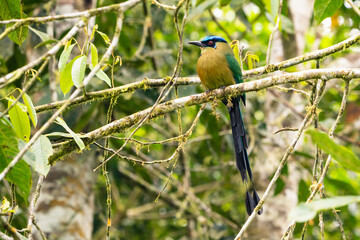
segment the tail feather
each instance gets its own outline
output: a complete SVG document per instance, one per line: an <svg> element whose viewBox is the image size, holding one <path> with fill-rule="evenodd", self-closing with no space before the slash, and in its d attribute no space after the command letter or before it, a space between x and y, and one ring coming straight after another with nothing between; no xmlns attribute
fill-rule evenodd
<svg viewBox="0 0 360 240"><path fill-rule="evenodd" d="M249 192L250 191L246 191L246 197L245 202L248 215L251 215L252 212L256 206L257 205L253 198L251 196Z"/></svg>
<svg viewBox="0 0 360 240"><path fill-rule="evenodd" d="M247 188L246 195L246 199L245 201L248 214L250 215L258 203L259 203L260 199L254 188L253 191L253 196L250 195L248 185L247 183L249 179L253 184L253 177L251 169L247 152L248 143L246 137L246 133L243 121L240 110L240 100L237 96L231 99L232 102L232 106L228 108L230 116L232 131L233 138L236 158L236 165L241 175L242 181L246 183ZM227 100L223 100L224 104L227 105ZM262 208L258 213L260 215L262 212ZM242 98L243 102L245 100Z"/></svg>
<svg viewBox="0 0 360 240"><path fill-rule="evenodd" d="M255 203L255 206L259 204L258 203L260 202L260 199L255 189L254 188L253 195L253 199ZM259 215L261 215L263 211L263 208L262 208L256 213Z"/></svg>

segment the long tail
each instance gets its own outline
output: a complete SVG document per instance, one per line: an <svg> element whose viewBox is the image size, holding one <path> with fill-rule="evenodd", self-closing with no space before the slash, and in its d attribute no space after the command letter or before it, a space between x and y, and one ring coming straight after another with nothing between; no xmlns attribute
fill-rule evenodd
<svg viewBox="0 0 360 240"><path fill-rule="evenodd" d="M248 145L246 137L246 133L240 109L240 102L238 97L231 98L232 105L231 107L227 106L228 108L230 116L232 131L233 138L236 158L236 165L239 171L240 171L241 177L246 186L246 198L245 202L248 215L252 215L251 214L258 203L259 203L260 199L255 189L254 189L252 172L250 166L249 160L247 152ZM262 209L257 212L259 215L262 213L263 209ZM227 99L222 102L227 105ZM253 192L252 197L250 193L251 189ZM248 183L250 179L250 184Z"/></svg>

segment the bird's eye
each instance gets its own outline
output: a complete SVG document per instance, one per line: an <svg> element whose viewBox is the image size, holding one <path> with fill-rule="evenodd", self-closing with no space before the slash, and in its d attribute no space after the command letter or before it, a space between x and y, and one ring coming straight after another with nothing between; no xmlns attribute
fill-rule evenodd
<svg viewBox="0 0 360 240"><path fill-rule="evenodd" d="M213 45L213 41L209 41L208 44L208 45L212 46L210 45Z"/></svg>

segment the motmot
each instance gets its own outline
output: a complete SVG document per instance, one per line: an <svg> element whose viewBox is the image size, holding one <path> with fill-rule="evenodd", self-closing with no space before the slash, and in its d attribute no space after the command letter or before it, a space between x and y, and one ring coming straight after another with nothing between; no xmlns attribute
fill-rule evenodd
<svg viewBox="0 0 360 240"><path fill-rule="evenodd" d="M197 72L203 86L208 90L224 87L229 85L238 84L243 82L242 73L238 62L235 57L232 49L224 38L210 35L199 41L191 41L188 43L197 46L201 48L201 54L197 62ZM231 98L231 103L226 99L222 100L227 107L230 115L230 117L236 160L236 165L241 175L242 180L246 187L246 195L245 202L248 215L252 213L257 204L259 203L260 199L254 187L253 177L247 152L248 145L247 141L245 128L240 109L240 98L245 107L246 101L245 94L241 94L240 97L236 96ZM257 212L260 216L262 209ZM250 193L252 190L252 196Z"/></svg>

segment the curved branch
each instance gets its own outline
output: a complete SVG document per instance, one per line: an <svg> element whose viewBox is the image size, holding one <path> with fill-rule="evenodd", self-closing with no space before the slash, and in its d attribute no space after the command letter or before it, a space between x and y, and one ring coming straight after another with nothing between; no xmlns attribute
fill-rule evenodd
<svg viewBox="0 0 360 240"><path fill-rule="evenodd" d="M169 83L169 79L167 78L163 79L145 79L141 81L109 89L86 93L86 95L81 96L74 99L69 106L80 104L85 102L92 101L96 99L110 98L110 97L129 92L132 92L139 89L146 89L151 88L162 87ZM35 107L36 112L39 113L49 111L60 108L67 100L64 100L46 104ZM184 78L180 78L176 81L175 86L181 85L185 85L200 84L200 81L198 77L186 77Z"/></svg>
<svg viewBox="0 0 360 240"><path fill-rule="evenodd" d="M336 52L341 51L355 44L360 41L360 33L330 47L324 49L311 52L307 54L283 61L276 64L272 64L267 67L262 67L246 71L243 72L243 77L248 78L254 75L258 75L282 69L299 64L304 62L321 58ZM96 99L108 98L112 96L124 93L133 91L139 89L146 89L150 87L160 87L164 86L168 84L169 78L163 79L145 79L139 82L133 83L110 89L103 90L91 93L89 93L85 96L79 97L75 99L69 106L75 105ZM41 112L53 110L59 108L65 101L60 101L39 106L35 108L38 113ZM198 77L187 77L177 79L175 86L180 85L185 85L200 84L200 81Z"/></svg>
<svg viewBox="0 0 360 240"><path fill-rule="evenodd" d="M284 69L298 64L312 60L320 59L324 57L332 54L346 49L353 45L358 43L360 40L360 33L359 33L341 42L327 48L315 51L290 59L281 62L276 64L271 64L265 67L261 67L246 71L243 73L243 77L246 78L253 75L259 75L275 71Z"/></svg>
<svg viewBox="0 0 360 240"><path fill-rule="evenodd" d="M93 16L98 15L112 11L118 11L123 12L132 7L138 3L142 1L143 0L130 0L125 2L97 8L91 9L84 11L74 13L59 15L50 16L42 17L32 17L21 19L12 19L8 20L0 21L0 24L19 23L21 23L16 27L19 27L26 24L33 23L43 23L53 21L63 20L66 19L79 18L83 17L88 18Z"/></svg>
<svg viewBox="0 0 360 240"><path fill-rule="evenodd" d="M71 29L58 43L47 52L35 60L22 67L15 70L0 78L0 88L1 88L9 84L19 78L23 73L29 69L34 67L42 62L47 58L54 55L60 50L61 46L66 44L66 42L74 36L80 29L82 27L85 25L85 22L81 20L73 27Z"/></svg>
<svg viewBox="0 0 360 240"><path fill-rule="evenodd" d="M123 12L119 12L118 15L117 23L115 28L115 32L111 43L107 50L99 62L91 71L85 78L83 82L80 87L72 93L72 94L62 106L62 107L55 112L43 125L33 136L27 143L13 159L0 174L0 182L30 148L41 135L55 120L69 105L73 99L81 93L83 89L95 75L97 71L99 71L102 66L107 62L114 48L117 46L120 35L122 29L123 19Z"/></svg>
<svg viewBox="0 0 360 240"><path fill-rule="evenodd" d="M316 78L320 78L323 80L327 80L335 78L349 79L356 78L360 78L360 69L340 69L336 70L330 69L316 69L299 72L273 76L262 79L240 84L231 85L223 89L216 89L211 91L171 100L167 102L160 104L155 107L150 107L146 109L120 119L112 122L93 131L86 134L83 140L87 146L97 140L117 132L124 132L127 128L132 127L148 115L149 115L148 119L152 119L178 109L212 101L215 99L222 99L222 98L235 96L245 92L257 91L277 85L280 85L286 83L296 83ZM55 153L49 158L49 163L52 164L56 162L58 158L77 150L77 146L73 140L70 140L59 146Z"/></svg>

